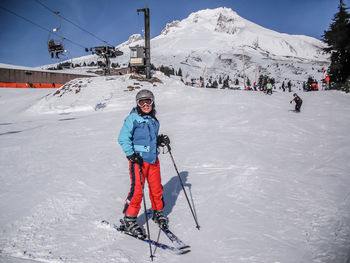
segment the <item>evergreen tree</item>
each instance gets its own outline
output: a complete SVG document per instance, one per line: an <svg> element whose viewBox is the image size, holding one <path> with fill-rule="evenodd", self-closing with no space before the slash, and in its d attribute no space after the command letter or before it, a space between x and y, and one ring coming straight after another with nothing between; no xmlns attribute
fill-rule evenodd
<svg viewBox="0 0 350 263"><path fill-rule="evenodd" d="M164 73L166 76L170 77L170 75L175 75L174 69L167 66L165 66L161 65L160 67L160 71Z"/></svg>
<svg viewBox="0 0 350 263"><path fill-rule="evenodd" d="M223 88L229 88L229 76L227 76L227 77L223 82Z"/></svg>
<svg viewBox="0 0 350 263"><path fill-rule="evenodd" d="M266 75L264 76L263 77L262 82L262 86L260 86L264 89L265 89L267 84L268 78Z"/></svg>
<svg viewBox="0 0 350 263"><path fill-rule="evenodd" d="M261 74L259 77L258 82L258 86L262 88L262 87L264 76Z"/></svg>
<svg viewBox="0 0 350 263"><path fill-rule="evenodd" d="M168 67L164 67L164 74L169 77L170 77L170 73L171 73L169 68Z"/></svg>
<svg viewBox="0 0 350 263"><path fill-rule="evenodd" d="M177 75L182 77L182 71L180 67L177 74Z"/></svg>
<svg viewBox="0 0 350 263"><path fill-rule="evenodd" d="M331 81L339 84L344 83L350 76L350 15L347 11L348 8L346 8L342 0L341 0L338 7L339 11L334 15L333 22L330 26L328 31L324 31L323 38L324 42L328 44L328 47L324 49L326 52L331 53L331 64L329 68L329 73Z"/></svg>

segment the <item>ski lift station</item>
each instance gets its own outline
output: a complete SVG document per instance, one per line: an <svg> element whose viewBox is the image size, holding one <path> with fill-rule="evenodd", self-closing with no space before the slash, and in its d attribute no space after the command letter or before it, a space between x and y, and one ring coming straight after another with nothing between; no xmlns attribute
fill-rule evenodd
<svg viewBox="0 0 350 263"><path fill-rule="evenodd" d="M130 47L130 66L133 67L144 67L145 65L145 48L142 46L133 46L135 47Z"/></svg>
<svg viewBox="0 0 350 263"><path fill-rule="evenodd" d="M78 78L94 77L98 75L95 74L82 73L78 74L73 71L57 72L48 70L34 69L34 68L18 66L3 64L0 63L0 87L11 88L59 88L67 82L73 79Z"/></svg>

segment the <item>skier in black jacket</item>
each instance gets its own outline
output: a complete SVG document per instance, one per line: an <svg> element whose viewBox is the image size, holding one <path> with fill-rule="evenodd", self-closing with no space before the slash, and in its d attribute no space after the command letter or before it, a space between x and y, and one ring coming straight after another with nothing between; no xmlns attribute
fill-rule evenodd
<svg viewBox="0 0 350 263"><path fill-rule="evenodd" d="M302 100L295 92L293 95L294 97L292 101L290 101L291 105L294 100L296 104L295 106L295 110L296 112L300 112L300 109L302 104Z"/></svg>

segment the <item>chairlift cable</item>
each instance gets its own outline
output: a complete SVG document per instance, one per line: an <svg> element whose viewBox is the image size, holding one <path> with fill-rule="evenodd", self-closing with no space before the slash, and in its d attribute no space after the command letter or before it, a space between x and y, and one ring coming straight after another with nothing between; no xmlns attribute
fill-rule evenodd
<svg viewBox="0 0 350 263"><path fill-rule="evenodd" d="M89 34L97 39L102 42L108 45L113 46L113 45L104 40L100 38L94 34L90 32L73 22L66 18L61 15L59 15L61 18L68 22L72 24L81 30ZM42 3L38 0L33 0L35 1L47 9L51 12L57 15L57 12L51 9L47 6Z"/></svg>
<svg viewBox="0 0 350 263"><path fill-rule="evenodd" d="M47 32L52 33L65 40L66 41L71 42L71 43L80 47L84 49L87 48L65 37L54 32L51 31L53 30L50 30L30 20L29 19L22 16L8 9L1 6L0 7L0 8L22 19L42 29L42 30L49 31Z"/></svg>

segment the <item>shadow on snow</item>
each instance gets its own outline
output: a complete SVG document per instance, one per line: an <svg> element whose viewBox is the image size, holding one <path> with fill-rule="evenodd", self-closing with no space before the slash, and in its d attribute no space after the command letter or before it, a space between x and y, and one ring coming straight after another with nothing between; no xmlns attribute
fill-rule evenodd
<svg viewBox="0 0 350 263"><path fill-rule="evenodd" d="M163 209L164 215L169 216L173 210L176 204L179 195L182 190L182 187L179 179L178 176L173 176L163 187L163 196L165 205ZM192 184L188 183L186 183L187 180L189 175L187 171L182 171L184 172L180 172L180 176L184 185L185 189L188 188L189 190L190 196L190 200L192 207L193 207L196 218L197 218L196 212L192 196L192 192L191 190ZM145 224L145 217L144 213L143 213L138 216L138 222L141 226ZM147 218L150 219L153 217L153 211L150 207L147 210ZM188 206L188 210L190 209Z"/></svg>

